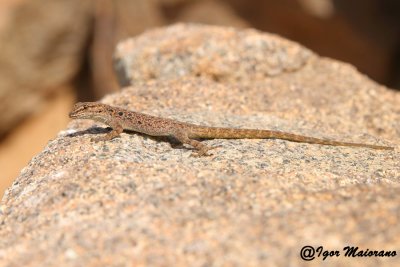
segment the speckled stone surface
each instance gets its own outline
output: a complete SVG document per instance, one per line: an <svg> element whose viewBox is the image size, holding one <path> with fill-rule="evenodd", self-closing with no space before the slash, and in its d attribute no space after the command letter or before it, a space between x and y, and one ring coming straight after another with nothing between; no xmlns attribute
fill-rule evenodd
<svg viewBox="0 0 400 267"><path fill-rule="evenodd" d="M130 82L135 84L139 82L154 79L158 80L188 76L207 77L217 81L246 81L263 80L267 77L297 70L307 62L311 55L310 51L292 42L271 34L260 35L260 32L253 30L238 30L234 28L213 26L206 27L195 24L178 24L165 28L152 30L136 38L129 39L118 44L115 53L115 63L121 83L125 84Z"/></svg>
<svg viewBox="0 0 400 267"><path fill-rule="evenodd" d="M296 44L266 33L195 25L176 25L146 33L136 39L120 44L119 57L124 59L124 73L133 73L125 78L133 85L114 95L107 96L103 102L147 113L205 125L275 129L319 137L333 138L339 140L394 145L395 151L381 151L362 148L322 146L278 140L205 140L206 144L222 146L211 157L193 158L189 149L173 145L165 138L155 138L133 133L123 133L120 138L108 142L92 143L89 138L107 131L104 126L90 121L75 121L30 162L3 197L0 212L0 266L322 266L394 266L400 263L400 168L399 163L400 95L371 81L346 64L322 58ZM344 246L357 246L361 249L397 251L397 257L385 258L366 257L356 258L343 257ZM323 246L324 250L339 250L342 255L322 260L322 256L306 262L300 259L300 250L304 245ZM220 56L209 60L205 51L204 71L193 71L192 65L200 56L194 52L188 52L193 46L208 51L220 51ZM265 62L274 57L281 58L278 65L247 69L256 62ZM229 71L225 79L220 79L210 73L216 65ZM270 68L286 69L286 64L295 67L287 71L266 71ZM159 73L150 77L145 73ZM273 44L274 50L266 51Z"/></svg>

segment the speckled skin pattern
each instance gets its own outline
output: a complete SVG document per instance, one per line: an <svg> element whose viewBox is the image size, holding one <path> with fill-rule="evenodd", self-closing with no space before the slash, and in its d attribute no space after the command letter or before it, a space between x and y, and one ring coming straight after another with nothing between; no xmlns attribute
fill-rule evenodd
<svg viewBox="0 0 400 267"><path fill-rule="evenodd" d="M227 139L261 139L272 138L305 143L326 145L339 146L348 146L387 150L393 150L393 147L367 144L336 141L305 136L279 131L252 129L243 129L212 127L202 126L154 116L124 109L96 102L80 102L75 105L69 115L72 119L91 119L109 125L113 130L104 136L93 139L95 141L104 141L112 139L119 136L123 130L129 130L146 134L152 136L172 136L183 144L188 144L194 147L197 151L196 156L201 156L210 155L206 152L216 147L209 147L192 138Z"/></svg>

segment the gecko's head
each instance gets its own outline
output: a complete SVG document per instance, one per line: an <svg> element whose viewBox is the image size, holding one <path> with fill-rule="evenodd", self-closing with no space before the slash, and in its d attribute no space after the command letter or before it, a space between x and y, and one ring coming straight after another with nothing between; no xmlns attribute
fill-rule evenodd
<svg viewBox="0 0 400 267"><path fill-rule="evenodd" d="M94 119L100 116L105 117L103 116L107 116L107 105L96 102L80 102L75 104L72 110L69 114L69 117L75 119Z"/></svg>

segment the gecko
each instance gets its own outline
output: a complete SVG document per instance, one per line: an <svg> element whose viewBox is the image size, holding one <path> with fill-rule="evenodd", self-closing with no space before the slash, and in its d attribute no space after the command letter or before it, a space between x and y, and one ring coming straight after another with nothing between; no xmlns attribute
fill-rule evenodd
<svg viewBox="0 0 400 267"><path fill-rule="evenodd" d="M325 145L360 147L384 150L394 150L394 147L369 144L346 142L312 137L274 130L230 128L203 126L179 121L167 118L158 117L105 104L96 102L80 102L75 104L68 116L73 119L88 119L100 122L109 126L113 129L105 135L91 139L96 142L110 140L119 136L125 130L137 132L152 136L164 136L173 137L181 143L192 146L197 151L192 154L194 156L209 156L208 151L218 146L210 147L195 139L281 139L296 142Z"/></svg>

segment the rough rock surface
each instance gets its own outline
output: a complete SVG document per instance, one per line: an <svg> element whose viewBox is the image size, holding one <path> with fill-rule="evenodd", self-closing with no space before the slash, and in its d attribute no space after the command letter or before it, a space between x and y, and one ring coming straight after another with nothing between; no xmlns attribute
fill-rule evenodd
<svg viewBox="0 0 400 267"><path fill-rule="evenodd" d="M121 44L118 50L119 70L126 74L125 80L133 84L119 93L104 98L103 102L143 112L200 124L275 129L334 139L394 145L397 150L388 152L361 148L322 146L278 140L207 140L207 144L221 146L212 157L192 158L187 148L172 147L168 140L124 132L121 137L105 143L91 143L90 137L106 132L103 126L90 121L75 121L30 162L4 196L0 211L0 266L303 266L319 266L325 263L331 266L393 266L400 261L400 255L389 258L344 258L342 248L349 245L372 250L400 250L400 168L399 163L400 95L372 82L348 65L319 57L303 47L274 35L248 30L191 25L176 25L167 28L155 30ZM322 259L322 255L309 262L300 260L300 249L306 245L341 251L341 256Z"/></svg>

